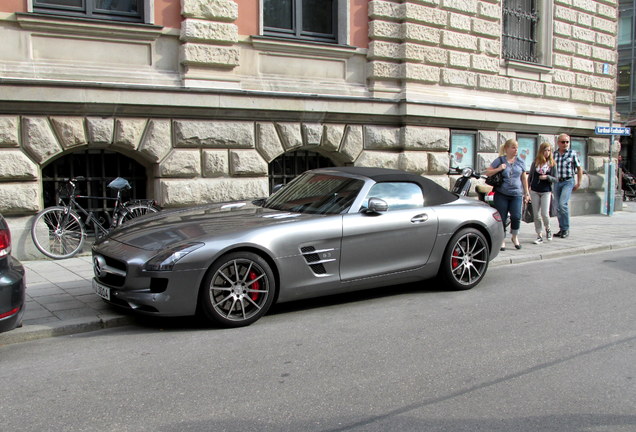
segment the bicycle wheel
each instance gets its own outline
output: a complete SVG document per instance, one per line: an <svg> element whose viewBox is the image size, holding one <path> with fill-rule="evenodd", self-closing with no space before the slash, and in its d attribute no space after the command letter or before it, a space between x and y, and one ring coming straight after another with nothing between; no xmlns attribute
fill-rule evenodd
<svg viewBox="0 0 636 432"><path fill-rule="evenodd" d="M36 216L32 226L31 233L33 241L38 250L50 258L59 259L70 258L79 252L83 245L85 237L85 231L84 226L79 217L73 210L69 211L64 207L59 206L46 208Z"/></svg>
<svg viewBox="0 0 636 432"><path fill-rule="evenodd" d="M125 210L120 219L120 225L132 219L146 214L159 212L159 210L150 203L146 204L136 203L138 204L132 204L124 207Z"/></svg>

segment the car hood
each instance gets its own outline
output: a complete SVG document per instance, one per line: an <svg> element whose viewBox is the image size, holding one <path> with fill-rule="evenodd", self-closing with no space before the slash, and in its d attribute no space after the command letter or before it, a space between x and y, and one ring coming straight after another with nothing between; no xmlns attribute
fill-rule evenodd
<svg viewBox="0 0 636 432"><path fill-rule="evenodd" d="M193 208L166 210L131 221L111 232L108 236L97 242L96 246L109 241L114 241L147 250L157 250L186 241L204 241L212 237L221 237L276 224L284 224L310 218L325 217L320 215L293 213L263 208L249 203L233 203L214 204Z"/></svg>

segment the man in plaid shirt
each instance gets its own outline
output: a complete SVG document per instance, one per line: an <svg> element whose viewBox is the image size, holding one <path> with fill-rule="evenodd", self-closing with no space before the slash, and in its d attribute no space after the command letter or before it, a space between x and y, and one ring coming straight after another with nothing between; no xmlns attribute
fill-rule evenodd
<svg viewBox="0 0 636 432"><path fill-rule="evenodd" d="M565 238L569 237L570 221L569 201L572 192L578 190L581 184L583 171L579 160L577 154L570 149L570 137L566 134L560 134L557 139L558 151L555 152L554 157L556 164L557 182L554 188L554 198L558 205L558 210L557 217L560 229L555 235L555 237ZM576 173L576 184L574 177Z"/></svg>

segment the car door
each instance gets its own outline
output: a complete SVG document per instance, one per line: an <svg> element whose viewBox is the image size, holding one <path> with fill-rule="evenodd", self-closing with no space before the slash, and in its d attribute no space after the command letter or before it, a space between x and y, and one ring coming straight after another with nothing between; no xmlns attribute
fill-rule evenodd
<svg viewBox="0 0 636 432"><path fill-rule="evenodd" d="M378 183L371 188L360 211L344 215L343 220L343 233L340 272L342 281L351 280L417 268L427 263L437 235L438 221L433 207L425 207L421 188L414 183L402 182ZM385 212L373 214L363 211L370 198L379 198L387 202L389 209Z"/></svg>

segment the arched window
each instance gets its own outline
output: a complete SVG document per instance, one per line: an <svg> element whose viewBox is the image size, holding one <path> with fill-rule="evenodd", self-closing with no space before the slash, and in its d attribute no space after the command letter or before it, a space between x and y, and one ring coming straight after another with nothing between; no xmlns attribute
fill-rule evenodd
<svg viewBox="0 0 636 432"><path fill-rule="evenodd" d="M80 176L86 177L84 181L78 182L78 193L91 196L102 196L115 197L114 192L106 187L115 177L122 177L129 181L132 189L124 192L124 199L133 199L146 198L146 169L139 163L121 154L105 150L82 150L65 155L48 164L42 171L42 180L44 207L57 205L60 191L66 183L67 179ZM78 201L84 208L97 212L112 210L113 202L109 200L86 199Z"/></svg>
<svg viewBox="0 0 636 432"><path fill-rule="evenodd" d="M274 186L280 184L286 184L294 178L305 171L318 168L331 167L336 166L330 159L315 152L303 150L298 150L285 153L272 161L269 165L269 185L271 193Z"/></svg>

